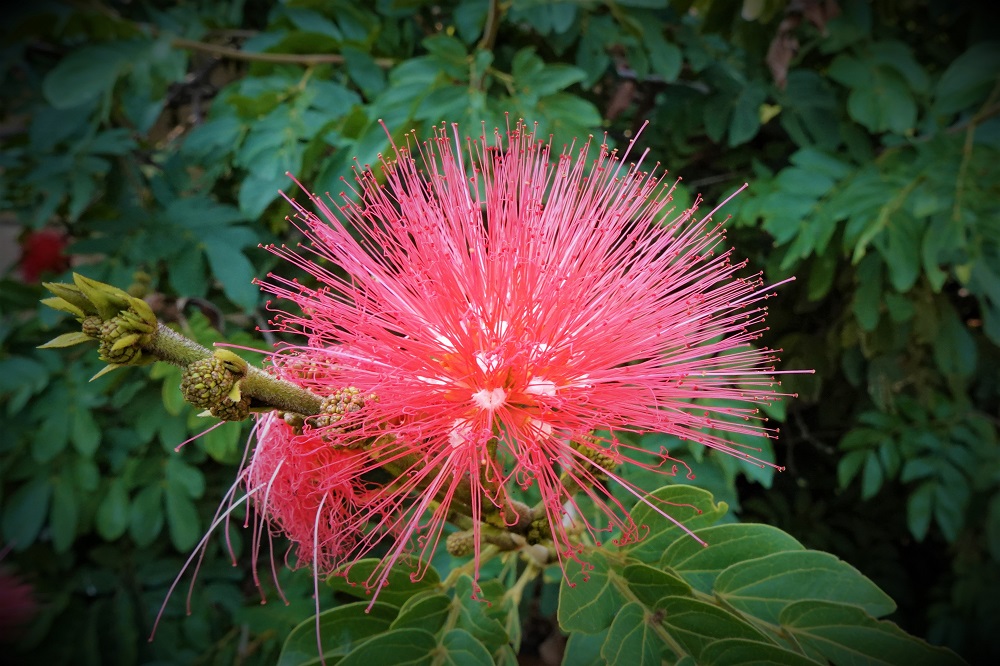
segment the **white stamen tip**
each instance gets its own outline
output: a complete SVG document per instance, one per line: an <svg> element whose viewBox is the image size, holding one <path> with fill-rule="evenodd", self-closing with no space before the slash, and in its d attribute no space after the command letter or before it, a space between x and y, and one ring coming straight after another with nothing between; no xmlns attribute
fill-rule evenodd
<svg viewBox="0 0 1000 666"><path fill-rule="evenodd" d="M506 399L507 395L506 391L502 388L495 388L491 390L481 389L472 395L472 399L475 404L482 409L492 411L503 405Z"/></svg>

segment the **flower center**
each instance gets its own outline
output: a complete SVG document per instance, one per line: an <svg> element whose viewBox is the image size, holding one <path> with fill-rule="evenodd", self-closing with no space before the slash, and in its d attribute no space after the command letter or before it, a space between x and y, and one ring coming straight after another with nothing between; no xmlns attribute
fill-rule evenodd
<svg viewBox="0 0 1000 666"><path fill-rule="evenodd" d="M472 402L482 409L490 411L494 411L505 403L507 396L507 392L502 388L497 388L491 389L482 389L472 394Z"/></svg>

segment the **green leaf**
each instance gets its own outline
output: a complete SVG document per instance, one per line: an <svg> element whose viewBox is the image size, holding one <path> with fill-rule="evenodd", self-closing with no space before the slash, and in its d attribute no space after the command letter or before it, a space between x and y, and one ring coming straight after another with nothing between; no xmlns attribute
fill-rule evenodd
<svg viewBox="0 0 1000 666"><path fill-rule="evenodd" d="M728 506L723 502L716 504L708 491L690 485L672 485L659 489L642 501L631 513L636 525L648 527L648 531L641 540L622 547L631 556L648 563L657 563L666 549L678 539L691 538L675 521L692 531L716 523L728 511Z"/></svg>
<svg viewBox="0 0 1000 666"><path fill-rule="evenodd" d="M163 501L163 487L157 483L148 486L139 491L134 498L130 510L130 524L129 531L132 538L141 548L152 544L162 531L164 520Z"/></svg>
<svg viewBox="0 0 1000 666"><path fill-rule="evenodd" d="M95 518L95 524L98 534L107 541L114 541L124 534L128 526L128 518L130 506L129 499L122 478L116 478L111 481L103 498L98 506Z"/></svg>
<svg viewBox="0 0 1000 666"><path fill-rule="evenodd" d="M404 604L410 597L427 590L436 590L441 581L438 573L433 567L428 567L422 578L416 581L411 581L409 570L398 564L388 572L386 583L378 592L378 600L398 606ZM341 573L330 578L326 584L335 591L341 592L357 598L366 598L371 595L366 585L373 586L377 581L376 571L381 571L380 560L372 558L355 561L346 570L346 576Z"/></svg>
<svg viewBox="0 0 1000 666"><path fill-rule="evenodd" d="M600 653L605 643L611 627L596 633L571 632L565 647L562 662L563 666L603 666L608 663Z"/></svg>
<svg viewBox="0 0 1000 666"><path fill-rule="evenodd" d="M461 629L451 629L441 638L440 649L435 654L435 664L449 664L455 666L494 666L494 661L488 649L470 633Z"/></svg>
<svg viewBox="0 0 1000 666"><path fill-rule="evenodd" d="M211 430L200 439L205 450L213 460L224 463L238 463L241 451L240 440L242 429L241 423L234 422L221 425Z"/></svg>
<svg viewBox="0 0 1000 666"><path fill-rule="evenodd" d="M201 524L197 510L189 495L184 488L175 484L169 484L165 490L166 504L166 515L171 541L178 551L187 552L198 542L202 534Z"/></svg>
<svg viewBox="0 0 1000 666"><path fill-rule="evenodd" d="M802 646L834 664L857 664L919 666L958 666L965 663L948 649L930 645L906 633L893 623L873 618L855 606L815 601L803 601L792 604L783 610L780 616L780 623Z"/></svg>
<svg viewBox="0 0 1000 666"><path fill-rule="evenodd" d="M803 546L791 536L777 528L761 524L724 524L698 530L696 534L707 543L707 548L692 539L679 539L667 549L660 562L661 566L669 567L695 588L710 595L716 579L720 573L734 563L753 559L780 552L804 550Z"/></svg>
<svg viewBox="0 0 1000 666"><path fill-rule="evenodd" d="M671 573L643 564L630 564L624 568L622 574L627 581L630 589L641 602L650 607L655 606L656 602L667 596L681 596L690 595L692 591L690 585Z"/></svg>
<svg viewBox="0 0 1000 666"><path fill-rule="evenodd" d="M19 552L24 550L34 543L44 523L52 493L52 486L44 476L35 476L4 499L2 524L4 544L12 544L14 549Z"/></svg>
<svg viewBox="0 0 1000 666"><path fill-rule="evenodd" d="M72 545L76 535L78 524L78 501L71 476L65 475L54 479L50 520L53 549L59 553L66 553Z"/></svg>
<svg viewBox="0 0 1000 666"><path fill-rule="evenodd" d="M636 666L659 665L663 660L663 644L653 629L656 619L648 615L641 604L631 601L619 610L609 630L607 639L601 649L601 656L605 658L609 664L627 664Z"/></svg>
<svg viewBox="0 0 1000 666"><path fill-rule="evenodd" d="M587 553L587 562L592 568L585 572L578 567L568 566L560 588L558 610L558 619L560 627L566 631L579 631L587 633L594 633L610 627L617 612L627 601L611 579L612 573L604 555L597 551Z"/></svg>
<svg viewBox="0 0 1000 666"><path fill-rule="evenodd" d="M438 642L434 635L423 630L409 628L392 630L383 633L375 640L367 641L352 651L340 662L340 666L372 666L376 664L395 664L401 666L428 666L434 663L438 646Z"/></svg>
<svg viewBox="0 0 1000 666"><path fill-rule="evenodd" d="M205 244L205 252L212 274L221 282L224 292L228 298L248 312L255 308L259 298L259 287L253 283L256 271L243 252L227 242L224 237L213 240L212 235L206 234L202 237Z"/></svg>
<svg viewBox="0 0 1000 666"><path fill-rule="evenodd" d="M716 642L707 647L701 655L698 663L707 666L816 666L817 662L811 660L803 656L780 647L751 640L737 639L724 639Z"/></svg>
<svg viewBox="0 0 1000 666"><path fill-rule="evenodd" d="M71 437L75 448L83 457L92 458L100 443L101 437L99 427L90 410L77 405L74 411L73 427Z"/></svg>
<svg viewBox="0 0 1000 666"><path fill-rule="evenodd" d="M699 664L707 662L702 659L703 650L721 638L743 638L754 641L767 642L764 634L735 614L707 602L685 597L670 597L659 602L657 609L662 615L662 622L674 640L686 651L697 659Z"/></svg>
<svg viewBox="0 0 1000 666"><path fill-rule="evenodd" d="M714 593L733 607L768 622L776 623L782 609L794 602L809 599L854 604L877 618L895 610L895 603L872 582L847 563L828 553L813 551L792 551L774 554L735 564L723 571L716 580Z"/></svg>
<svg viewBox="0 0 1000 666"><path fill-rule="evenodd" d="M72 51L55 66L45 77L42 84L42 91L47 101L56 109L66 109L83 104L100 95L107 93L130 64L148 44L137 42L113 42L113 43L90 45Z"/></svg>
<svg viewBox="0 0 1000 666"><path fill-rule="evenodd" d="M866 456L862 474L862 483L861 496L863 500L868 500L875 496L881 488L884 480L884 475L882 467L875 451L870 451Z"/></svg>
<svg viewBox="0 0 1000 666"><path fill-rule="evenodd" d="M405 601L392 625L392 629L409 628L417 628L436 634L443 626L450 613L452 606L452 600L448 595L426 591L416 594Z"/></svg>
<svg viewBox="0 0 1000 666"><path fill-rule="evenodd" d="M200 469L183 461L179 456L172 456L167 459L164 472L168 486L179 490L189 497L196 499L203 495L205 487L204 476Z"/></svg>
<svg viewBox="0 0 1000 666"><path fill-rule="evenodd" d="M323 657L328 663L346 655L372 637L382 634L388 630L398 611L397 607L378 601L372 604L369 611L369 602L357 602L343 605L319 614L319 641L323 648ZM317 625L315 616L294 627L284 643L276 666L313 666L321 663L317 645Z"/></svg>
<svg viewBox="0 0 1000 666"><path fill-rule="evenodd" d="M455 626L460 629L464 629L488 646L492 652L508 642L509 638L501 622L487 614L488 608L486 600L474 594L474 581L468 575L463 575L456 580L453 607L459 610L455 618Z"/></svg>
<svg viewBox="0 0 1000 666"><path fill-rule="evenodd" d="M996 83L997 71L1000 71L1000 41L984 41L972 45L967 51L951 62L939 80L935 88L934 111L939 114L952 114L972 107L986 98Z"/></svg>

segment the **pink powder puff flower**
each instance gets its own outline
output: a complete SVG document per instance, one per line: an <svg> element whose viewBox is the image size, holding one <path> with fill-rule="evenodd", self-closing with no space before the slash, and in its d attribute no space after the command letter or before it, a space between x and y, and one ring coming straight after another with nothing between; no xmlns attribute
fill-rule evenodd
<svg viewBox="0 0 1000 666"><path fill-rule="evenodd" d="M280 428L263 428L247 473L257 500L300 549L300 560L320 549L318 576L367 554L381 542L382 562L365 584L376 592L399 557L417 555L416 580L442 537L444 523L458 514L470 517L477 572L485 521L524 527L512 489L536 487L543 501L528 519L545 524L560 563L579 558L581 529L599 543L602 533L615 528L624 542L640 538L641 531L608 487L617 482L642 501L645 494L614 472L617 465L636 465L671 476L678 470L666 451L645 451L612 433L665 433L761 464L769 464L708 431L774 436L758 414L758 405L777 399L773 353L755 346L765 314L762 276L739 277L746 262L733 263L721 226L694 208L675 214L670 200L674 185L638 160L628 164L635 141L621 155L602 144L592 160L590 142L557 155L521 123L506 132L460 142L457 126L439 128L429 142L410 137L374 170L357 168L349 192L326 199L310 194L305 205L289 198L308 246L269 248L310 275L309 285L271 274L262 287L297 307L291 312L276 311L273 323L280 331L301 333L304 342L282 349L272 357L277 374L322 396L347 385L377 397L333 426L305 427L301 440ZM358 478L379 468L395 477L349 509ZM608 516L608 525L591 524L578 504L584 495ZM354 461L354 477L332 462L341 453ZM334 544L337 525L352 536L342 544ZM315 490L289 491L293 476L300 489L315 479ZM324 435L329 444L298 453L305 440L313 448Z"/></svg>

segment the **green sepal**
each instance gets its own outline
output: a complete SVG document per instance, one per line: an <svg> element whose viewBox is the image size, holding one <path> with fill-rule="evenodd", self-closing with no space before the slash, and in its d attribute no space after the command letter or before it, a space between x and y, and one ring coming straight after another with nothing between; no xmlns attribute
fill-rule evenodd
<svg viewBox="0 0 1000 666"><path fill-rule="evenodd" d="M150 330L146 331L150 333L157 329L158 323L157 317L147 302L141 298L133 297L129 297L129 303L132 310L144 322L150 326Z"/></svg>
<svg viewBox="0 0 1000 666"><path fill-rule="evenodd" d="M114 344L111 349L111 351L116 352L131 346L141 340L142 335L138 333L130 333L119 338Z"/></svg>
<svg viewBox="0 0 1000 666"><path fill-rule="evenodd" d="M106 366L92 377L89 381L92 382L96 380L106 374L110 372L124 366L120 364L109 364Z"/></svg>
<svg viewBox="0 0 1000 666"><path fill-rule="evenodd" d="M242 397L240 386L240 382L236 381L227 396L227 399L231 400L232 402L237 403L241 401Z"/></svg>
<svg viewBox="0 0 1000 666"><path fill-rule="evenodd" d="M40 349L51 348L58 348L67 347L86 342L90 342L94 339L79 331L76 331L63 334L37 347Z"/></svg>
<svg viewBox="0 0 1000 666"><path fill-rule="evenodd" d="M80 319L86 317L87 315L84 311L72 303L60 297L48 297L50 298L41 299L41 303L53 309L68 313Z"/></svg>
<svg viewBox="0 0 1000 666"><path fill-rule="evenodd" d="M249 366L247 361L238 355L226 349L215 349L213 354L217 359L221 360L229 371L239 375L246 375L248 371ZM235 401L239 400L238 396Z"/></svg>
<svg viewBox="0 0 1000 666"><path fill-rule="evenodd" d="M54 283L44 282L43 286L49 291L57 297L76 307L85 314L98 314L96 308L76 286L64 283ZM41 302L48 304L47 299ZM49 307L55 307L53 304Z"/></svg>
<svg viewBox="0 0 1000 666"><path fill-rule="evenodd" d="M97 309L97 313L106 321L114 317L124 310L129 308L131 296L125 292L113 286L93 280L79 274L73 273L74 281L81 292L93 305Z"/></svg>

